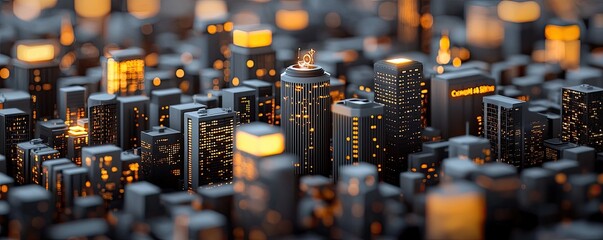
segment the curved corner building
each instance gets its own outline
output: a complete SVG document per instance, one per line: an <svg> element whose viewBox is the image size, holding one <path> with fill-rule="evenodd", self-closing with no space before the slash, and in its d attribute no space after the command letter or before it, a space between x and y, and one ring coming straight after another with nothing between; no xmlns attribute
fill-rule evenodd
<svg viewBox="0 0 603 240"><path fill-rule="evenodd" d="M331 173L332 164L330 154L331 116L330 79L330 74L324 71L320 66L312 65L307 68L303 68L296 65L287 68L281 76L282 85L281 86L281 127L286 140L285 143L285 151L297 155L298 161L295 165L295 171L296 175L314 175L319 174L328 177Z"/></svg>

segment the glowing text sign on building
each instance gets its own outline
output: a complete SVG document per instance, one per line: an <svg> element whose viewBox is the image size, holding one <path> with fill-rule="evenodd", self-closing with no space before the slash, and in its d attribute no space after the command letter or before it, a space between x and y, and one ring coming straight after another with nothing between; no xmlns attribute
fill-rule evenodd
<svg viewBox="0 0 603 240"><path fill-rule="evenodd" d="M452 90L450 94L454 98L468 96L493 92L495 91L495 86L493 85L483 85L481 86L474 87L458 90Z"/></svg>

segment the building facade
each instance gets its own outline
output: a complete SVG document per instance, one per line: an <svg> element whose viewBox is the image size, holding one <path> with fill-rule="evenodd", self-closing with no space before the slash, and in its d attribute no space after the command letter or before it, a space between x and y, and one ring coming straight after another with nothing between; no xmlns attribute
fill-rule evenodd
<svg viewBox="0 0 603 240"><path fill-rule="evenodd" d="M484 110L484 137L490 140L492 155L497 161L509 164L519 168L523 168L525 163L524 160L525 153L524 142L524 117L527 111L527 104L520 100L499 95L488 96L483 98Z"/></svg>
<svg viewBox="0 0 603 240"><path fill-rule="evenodd" d="M217 108L209 109L202 108L196 112L190 112L185 114L186 127L184 133L184 164L185 168L184 175L184 190L193 190L205 185L219 185L232 182L233 176L233 160L234 128L236 124L236 113L230 110Z"/></svg>
<svg viewBox="0 0 603 240"><path fill-rule="evenodd" d="M407 157L409 153L421 152L421 107L420 84L422 80L423 65L419 62L402 58L378 61L374 64L375 78L374 91L375 89L375 102L380 103L384 105L384 127L387 146L383 146L386 148L386 157L384 163L384 180L390 184L399 185L399 174L407 169Z"/></svg>
<svg viewBox="0 0 603 240"><path fill-rule="evenodd" d="M257 120L257 114L256 91L252 88L242 86L238 87L227 88L222 90L222 107L231 109L237 113L238 120L238 124L245 124L253 122Z"/></svg>
<svg viewBox="0 0 603 240"><path fill-rule="evenodd" d="M317 174L325 176L330 176L332 166L330 153L331 121L330 75L319 66L312 65L308 68L303 68L298 65L292 65L281 76L282 85L281 88L281 128L286 139L285 146L285 151L294 154L299 158L295 165L296 175L308 175Z"/></svg>
<svg viewBox="0 0 603 240"><path fill-rule="evenodd" d="M149 117L148 110L149 98L145 96L130 96L126 97L117 97L119 116L119 145L121 148L126 150L140 147L140 136L142 131L149 129Z"/></svg>
<svg viewBox="0 0 603 240"><path fill-rule="evenodd" d="M118 102L115 95L111 94L100 93L96 94L92 94L88 100L88 142L90 146L109 144L117 145L119 137L119 119Z"/></svg>
<svg viewBox="0 0 603 240"><path fill-rule="evenodd" d="M372 163L380 174L382 170L385 144L385 133L383 123L383 105L378 103L363 99L347 99L337 102L332 105L333 119L333 175L334 181L338 180L340 168L346 165L354 165L363 162Z"/></svg>
<svg viewBox="0 0 603 240"><path fill-rule="evenodd" d="M104 91L109 94L113 94L121 96L139 95L143 93L144 89L144 69L145 65L144 58L144 50L137 48L128 48L130 49L118 50L112 50L108 52L105 62L103 62L103 69L101 86Z"/></svg>
<svg viewBox="0 0 603 240"><path fill-rule="evenodd" d="M598 152L603 151L603 89L601 88L589 85L579 85L577 86L562 88L562 103L561 109L562 125L561 140L565 142L570 142L580 145L584 145L595 148Z"/></svg>
<svg viewBox="0 0 603 240"><path fill-rule="evenodd" d="M170 128L160 127L155 127L151 130L141 132L141 178L145 181L152 183L163 189L178 190L183 190L184 184L183 140L183 134L179 131Z"/></svg>
<svg viewBox="0 0 603 240"><path fill-rule="evenodd" d="M18 109L12 108L0 110L0 154L6 157L7 168L9 176L16 176L17 170L17 166L16 162L18 157L17 146L18 143L25 142L30 140L30 127L29 114L26 113Z"/></svg>

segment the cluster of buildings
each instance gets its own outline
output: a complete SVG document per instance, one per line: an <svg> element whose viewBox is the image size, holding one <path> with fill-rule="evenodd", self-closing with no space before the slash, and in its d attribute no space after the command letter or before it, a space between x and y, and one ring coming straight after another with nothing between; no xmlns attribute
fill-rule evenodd
<svg viewBox="0 0 603 240"><path fill-rule="evenodd" d="M313 239L530 239L539 238L597 239L603 236L603 40L603 15L586 9L603 9L602 3L584 1L574 4L511 0L497 1L398 0L388 1L283 1L161 0L30 1L15 0L0 4L0 238L34 239L108 238L115 239L254 239L306 238Z"/></svg>

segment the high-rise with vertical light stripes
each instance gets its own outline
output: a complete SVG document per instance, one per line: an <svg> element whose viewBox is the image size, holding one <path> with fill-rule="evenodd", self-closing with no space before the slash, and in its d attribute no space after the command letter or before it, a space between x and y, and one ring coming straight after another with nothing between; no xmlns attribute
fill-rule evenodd
<svg viewBox="0 0 603 240"><path fill-rule="evenodd" d="M399 174L407 169L407 158L408 154L421 151L421 88L420 84L422 79L423 67L422 63L404 58L392 59L379 61L374 64L375 78L375 102L383 104L384 108L386 148L386 157L384 163L384 180L389 183L399 185Z"/></svg>

